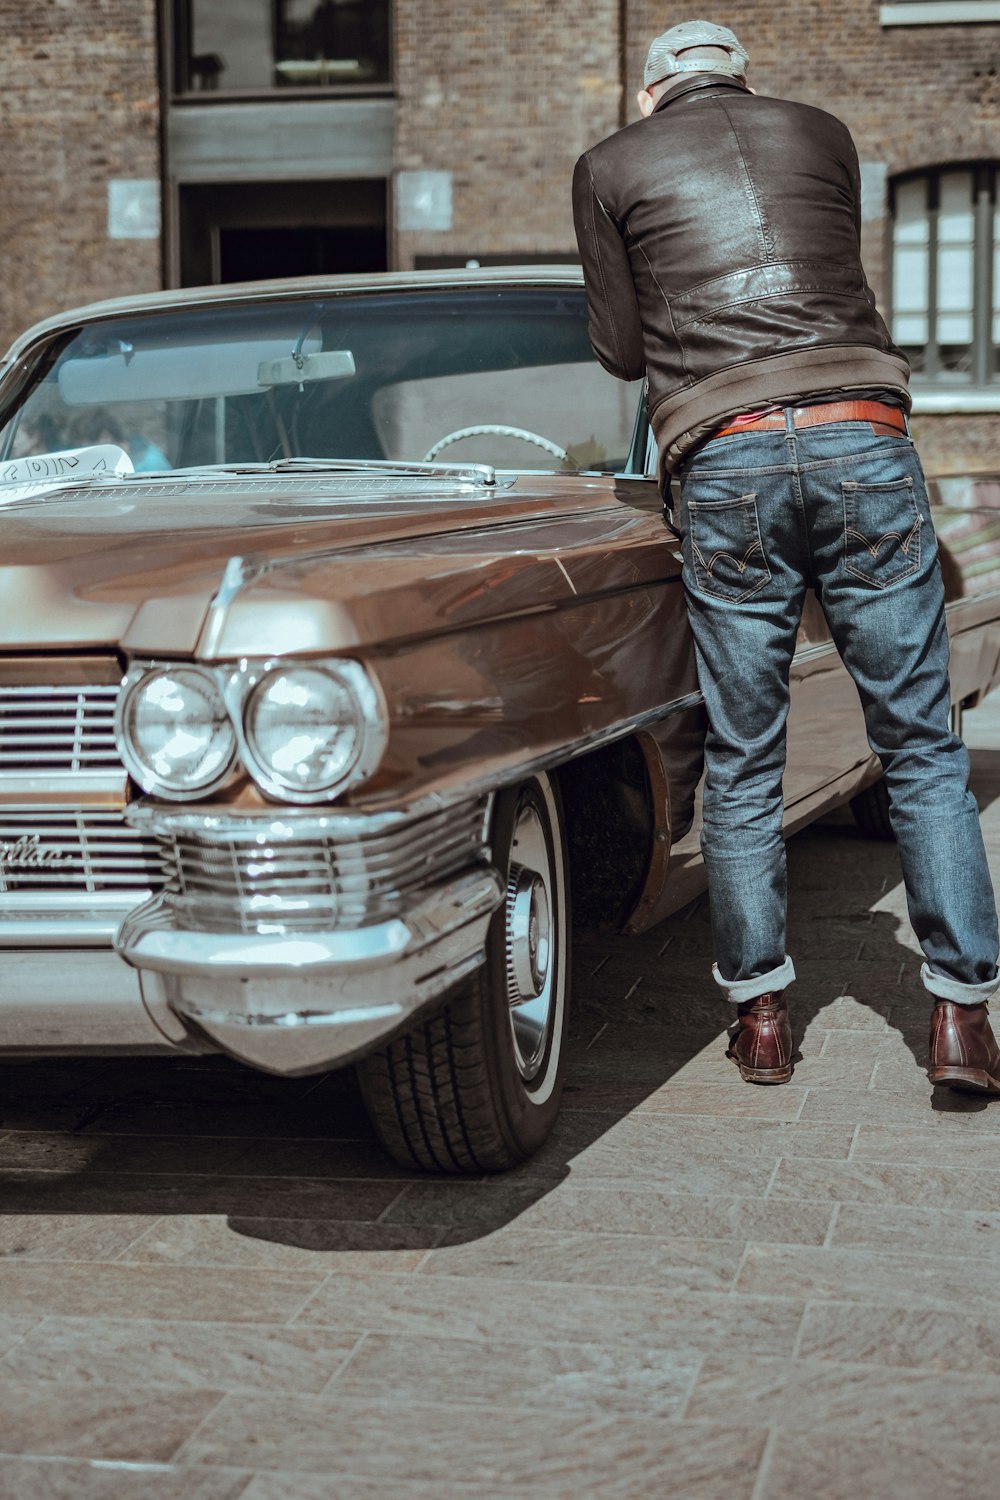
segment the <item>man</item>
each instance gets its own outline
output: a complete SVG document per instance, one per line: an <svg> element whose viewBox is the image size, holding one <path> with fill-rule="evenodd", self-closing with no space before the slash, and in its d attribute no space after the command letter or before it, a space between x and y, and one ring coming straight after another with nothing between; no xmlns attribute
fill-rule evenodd
<svg viewBox="0 0 1000 1500"><path fill-rule="evenodd" d="M860 168L848 129L835 117L805 104L757 96L746 86L748 55L730 29L691 20L671 28L651 43L638 104L643 118L591 149L577 162L573 208L587 288L592 346L604 367L624 380L647 377L649 415L660 453L661 483L679 479L684 586L709 724L702 843L707 867L718 980L738 1009L729 1053L748 1082L784 1083L792 1073L792 1041L783 991L795 976L785 945L786 874L781 822L789 669L806 588L815 588L838 649L860 692L870 744L883 763L912 924L926 958L920 975L933 1000L929 1077L951 1087L1000 1094L1000 1051L989 1024L987 1000L999 988L997 916L964 746L952 731L943 589L922 471L907 430L909 368L879 316L860 261Z"/></svg>

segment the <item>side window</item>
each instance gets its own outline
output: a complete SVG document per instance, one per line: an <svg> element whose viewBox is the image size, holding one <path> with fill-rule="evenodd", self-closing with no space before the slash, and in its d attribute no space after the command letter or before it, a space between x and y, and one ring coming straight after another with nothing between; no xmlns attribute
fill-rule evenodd
<svg viewBox="0 0 1000 1500"><path fill-rule="evenodd" d="M891 335L909 357L916 384L982 387L1000 383L1000 204L997 199L1000 170L995 162L944 167L898 178L892 184L892 252L890 274Z"/></svg>

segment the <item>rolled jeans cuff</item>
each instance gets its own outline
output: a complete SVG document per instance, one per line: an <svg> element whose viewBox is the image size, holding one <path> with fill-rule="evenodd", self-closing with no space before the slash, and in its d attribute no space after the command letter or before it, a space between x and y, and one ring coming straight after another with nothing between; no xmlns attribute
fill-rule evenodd
<svg viewBox="0 0 1000 1500"><path fill-rule="evenodd" d="M937 998L944 999L958 1004L972 1006L980 1004L992 998L1000 988L1000 975L993 979L979 984L966 984L935 972L925 962L920 969L920 977L926 989Z"/></svg>
<svg viewBox="0 0 1000 1500"><path fill-rule="evenodd" d="M717 964L713 964L712 970L713 976L717 983L727 991L727 999L736 1004L743 1004L769 992L782 990L795 980L795 972L791 958L786 955L784 961L781 965L762 975L755 975L744 980L728 981L721 974Z"/></svg>

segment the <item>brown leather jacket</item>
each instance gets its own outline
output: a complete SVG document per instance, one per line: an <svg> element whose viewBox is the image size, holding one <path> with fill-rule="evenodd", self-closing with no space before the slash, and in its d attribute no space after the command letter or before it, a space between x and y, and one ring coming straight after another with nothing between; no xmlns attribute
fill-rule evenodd
<svg viewBox="0 0 1000 1500"><path fill-rule="evenodd" d="M650 116L619 131L580 157L574 176L574 216L588 294L591 342L602 365L623 380L648 376L648 408L666 474L731 414L850 388L896 390L908 409L908 366L878 312L860 260L860 173L851 134L837 118L810 105L754 95L738 80L700 73L675 84Z"/></svg>

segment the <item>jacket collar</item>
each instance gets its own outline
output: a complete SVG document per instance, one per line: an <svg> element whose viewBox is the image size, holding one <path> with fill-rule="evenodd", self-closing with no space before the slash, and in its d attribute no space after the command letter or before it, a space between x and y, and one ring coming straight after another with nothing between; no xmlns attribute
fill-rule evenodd
<svg viewBox="0 0 1000 1500"><path fill-rule="evenodd" d="M720 74L693 74L677 83L663 95L656 105L653 114L661 111L684 96L709 89L727 88L742 92L749 92L746 85L735 78Z"/></svg>

